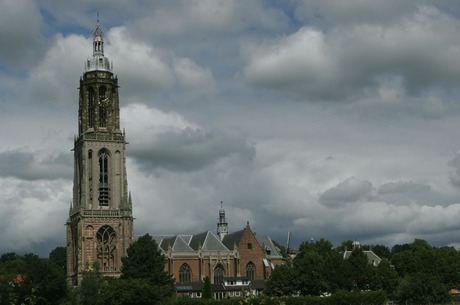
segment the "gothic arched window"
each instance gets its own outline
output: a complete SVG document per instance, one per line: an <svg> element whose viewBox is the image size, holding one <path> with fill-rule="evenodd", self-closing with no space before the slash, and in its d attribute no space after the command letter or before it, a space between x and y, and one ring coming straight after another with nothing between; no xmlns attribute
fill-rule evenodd
<svg viewBox="0 0 460 305"><path fill-rule="evenodd" d="M99 154L99 204L102 206L108 206L110 197L109 194L110 189L109 188L109 155L108 151L104 150L102 150Z"/></svg>
<svg viewBox="0 0 460 305"><path fill-rule="evenodd" d="M90 128L93 128L94 126L94 120L95 102L95 95L94 90L91 86L89 89L88 98L89 96L88 111L88 123Z"/></svg>
<svg viewBox="0 0 460 305"><path fill-rule="evenodd" d="M219 266L218 264L214 270L214 283L219 283L223 282L224 275L224 271L223 267L219 264Z"/></svg>
<svg viewBox="0 0 460 305"><path fill-rule="evenodd" d="M115 271L117 266L114 266L115 257L116 249L116 234L114 229L110 226L104 224L98 231L96 235L97 241L97 257L101 267L101 271Z"/></svg>
<svg viewBox="0 0 460 305"><path fill-rule="evenodd" d="M191 271L189 266L187 265L189 264L183 264L180 269L179 272L179 282L191 282Z"/></svg>
<svg viewBox="0 0 460 305"><path fill-rule="evenodd" d="M251 262L247 264L246 269L246 275L250 280L254 280L255 274L255 267L253 263Z"/></svg>
<svg viewBox="0 0 460 305"><path fill-rule="evenodd" d="M106 88L102 86L102 87L99 88L99 102L98 100L99 108L99 116L100 122L99 126L102 127L107 127L107 104L108 100L106 97Z"/></svg>

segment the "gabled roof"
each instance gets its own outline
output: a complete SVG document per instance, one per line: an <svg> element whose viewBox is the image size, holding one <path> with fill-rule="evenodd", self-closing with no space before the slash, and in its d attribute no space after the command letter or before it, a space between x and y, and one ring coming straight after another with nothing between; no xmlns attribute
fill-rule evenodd
<svg viewBox="0 0 460 305"><path fill-rule="evenodd" d="M257 235L255 236L260 246L266 253L266 257L269 258L282 258L282 256L279 251L279 250L274 244L269 236L263 235Z"/></svg>
<svg viewBox="0 0 460 305"><path fill-rule="evenodd" d="M238 246L240 243L243 237L245 231L244 229L230 234L225 235L223 240L222 242L228 249L233 250L235 245Z"/></svg>
<svg viewBox="0 0 460 305"><path fill-rule="evenodd" d="M170 246L173 251L180 251L178 252L188 251L192 251L194 250L190 248L188 244L183 238L187 239L186 235L180 236L182 235L173 236L175 235L161 235L155 236L154 234L153 238L158 242L159 246L164 252L168 251L168 250Z"/></svg>
<svg viewBox="0 0 460 305"><path fill-rule="evenodd" d="M190 247L195 250L199 250L198 249L200 245L202 250L211 251L229 251L229 249L222 244L222 242L213 234L209 231L207 231L202 233L194 235L193 236L190 241Z"/></svg>
<svg viewBox="0 0 460 305"><path fill-rule="evenodd" d="M181 251L179 252L186 251L193 251L193 250L180 236L176 236L174 243L173 247L172 245L172 250L175 251Z"/></svg>
<svg viewBox="0 0 460 305"><path fill-rule="evenodd" d="M202 250L209 251L230 251L220 240L217 236L208 231L193 235L156 235L152 236L158 244L162 251L167 252L170 246L172 251L182 252L193 251L197 251L200 246Z"/></svg>
<svg viewBox="0 0 460 305"><path fill-rule="evenodd" d="M205 241L208 231L197 234L193 235L193 236L191 239L189 244L192 249L197 250L198 250L199 246L201 246L202 247Z"/></svg>
<svg viewBox="0 0 460 305"><path fill-rule="evenodd" d="M365 250L366 251L362 251L366 256L368 260L368 262L376 266L381 262L381 258L378 257L373 251ZM348 259L351 256L352 252L353 251L344 251L343 257L344 259Z"/></svg>

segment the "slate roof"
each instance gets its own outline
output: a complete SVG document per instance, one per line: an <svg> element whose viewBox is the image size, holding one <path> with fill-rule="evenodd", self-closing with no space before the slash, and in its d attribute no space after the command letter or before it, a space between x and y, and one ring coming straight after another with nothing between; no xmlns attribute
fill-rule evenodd
<svg viewBox="0 0 460 305"><path fill-rule="evenodd" d="M235 246L239 246L244 235L246 229L244 229L233 233L225 235L222 242L218 236L208 231L192 235L188 234L176 235L152 235L162 251L167 252L170 246L173 251L180 252L197 251L200 247L204 251L233 251ZM279 249L274 244L270 237L265 235L254 235L261 248L266 251L266 259L283 259Z"/></svg>
<svg viewBox="0 0 460 305"><path fill-rule="evenodd" d="M222 242L228 249L233 250L235 245L238 246L240 243L242 239L244 233L244 229L230 234L225 235L223 240Z"/></svg>
<svg viewBox="0 0 460 305"><path fill-rule="evenodd" d="M158 235L152 237L158 242L159 246L164 252L168 252L169 246L174 251L180 252L197 251L200 246L202 250L209 251L229 251L229 249L220 241L218 237L209 231L208 231L193 235Z"/></svg>
<svg viewBox="0 0 460 305"><path fill-rule="evenodd" d="M261 248L265 247L262 249L266 251L266 257L270 259L273 258L282 258L282 256L279 250L274 244L269 236L263 235L257 235L255 236Z"/></svg>
<svg viewBox="0 0 460 305"><path fill-rule="evenodd" d="M381 261L381 260L374 252L366 250L367 251L362 251L367 257L369 263L374 264L372 265L377 266ZM352 252L353 251L345 251L343 257L344 259L348 259L351 256Z"/></svg>

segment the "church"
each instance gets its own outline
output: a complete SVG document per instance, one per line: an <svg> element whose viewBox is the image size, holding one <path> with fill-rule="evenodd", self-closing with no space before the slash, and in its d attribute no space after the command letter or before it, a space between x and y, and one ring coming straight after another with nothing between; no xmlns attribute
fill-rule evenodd
<svg viewBox="0 0 460 305"><path fill-rule="evenodd" d="M126 255L126 250L133 241L133 205L128 188L126 168L126 147L125 132L120 129L120 112L118 88L118 78L112 73L113 65L104 54L103 30L99 22L99 14L93 34L92 57L85 62L85 71L80 80L79 93L78 134L74 140L74 175L73 198L66 223L67 251L67 275L68 285L81 285L82 271L91 270L95 262L99 263L103 276L119 277L121 273L121 258ZM191 287L209 277L214 286L241 281L246 283L266 280L276 266L284 262L279 250L268 236L254 234L249 225L237 232L229 232L224 209L220 208L216 234L208 231L197 234L167 235L153 235L153 236L167 260L164 270L175 277L178 292L183 287Z"/></svg>

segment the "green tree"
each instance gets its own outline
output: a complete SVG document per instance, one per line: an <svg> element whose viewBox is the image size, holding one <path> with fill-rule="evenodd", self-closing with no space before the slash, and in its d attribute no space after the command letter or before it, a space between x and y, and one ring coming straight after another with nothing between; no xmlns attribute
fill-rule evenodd
<svg viewBox="0 0 460 305"><path fill-rule="evenodd" d="M209 277L206 276L203 286L202 293L202 298L205 299L212 299L212 288L211 283Z"/></svg>
<svg viewBox="0 0 460 305"><path fill-rule="evenodd" d="M280 250L280 254L286 259L290 258L288 254L287 253L287 249L285 247L273 240L272 239L273 244Z"/></svg>
<svg viewBox="0 0 460 305"><path fill-rule="evenodd" d="M372 245L372 247L370 247L370 251L371 250L378 256L382 259L384 258L389 259L391 255L391 252L389 248L383 245Z"/></svg>
<svg viewBox="0 0 460 305"><path fill-rule="evenodd" d="M45 305L56 304L61 304L62 300L67 296L67 287L65 274L52 262L48 259L42 258L32 254L28 254L23 257L27 269L23 274L24 282L18 287L19 299L22 303L27 298L36 300L36 305L47 304Z"/></svg>
<svg viewBox="0 0 460 305"><path fill-rule="evenodd" d="M325 262L327 258L332 252L332 244L328 241L321 239L313 243L305 242L301 244L298 255L296 257L293 262L294 270L295 268L296 285L295 289L302 295L320 295L325 292L329 291L328 281L326 277Z"/></svg>
<svg viewBox="0 0 460 305"><path fill-rule="evenodd" d="M66 274L66 264L67 252L66 247L56 247L55 249L51 251L49 255L49 259L53 262L58 266L59 266L62 271Z"/></svg>
<svg viewBox="0 0 460 305"><path fill-rule="evenodd" d="M166 260L154 239L148 234L140 237L127 248L127 256L122 258L122 266L121 270L122 274L121 279L141 279L148 280L155 285L160 285L172 286L174 280L171 275L169 275L163 270L166 263Z"/></svg>
<svg viewBox="0 0 460 305"><path fill-rule="evenodd" d="M375 268L369 264L367 256L363 252L360 248L355 248L352 252L349 258L345 262L348 271L348 275L353 283L353 289L360 290L365 290L369 289L372 281L373 272L372 268Z"/></svg>
<svg viewBox="0 0 460 305"><path fill-rule="evenodd" d="M124 279L109 279L107 284L102 286L100 294L100 304L123 305L140 305L163 304L165 299L169 298L174 293L174 289L172 287L163 285L153 285L150 281L140 278L136 279L130 278Z"/></svg>
<svg viewBox="0 0 460 305"><path fill-rule="evenodd" d="M100 293L104 280L100 271L100 266L98 262L93 263L93 269L88 271L83 271L81 285L79 288L80 303L85 305L89 305L98 304L100 301Z"/></svg>
<svg viewBox="0 0 460 305"><path fill-rule="evenodd" d="M287 296L292 295L296 293L296 275L294 271L293 267L287 264L282 264L284 265L277 266L273 271L270 277L266 283L266 285L264 293L271 296Z"/></svg>
<svg viewBox="0 0 460 305"><path fill-rule="evenodd" d="M0 264L4 264L9 262L12 261L16 260L21 259L21 256L13 252L9 252L1 255L0 260Z"/></svg>
<svg viewBox="0 0 460 305"><path fill-rule="evenodd" d="M386 293L388 297L393 298L398 285L398 275L387 259L383 259L378 266L374 268L375 275L371 284L371 289L374 290L382 289Z"/></svg>
<svg viewBox="0 0 460 305"><path fill-rule="evenodd" d="M451 299L447 288L440 284L440 279L435 275L420 272L413 275L407 275L401 279L396 296L396 298L400 303L421 304L446 303Z"/></svg>

